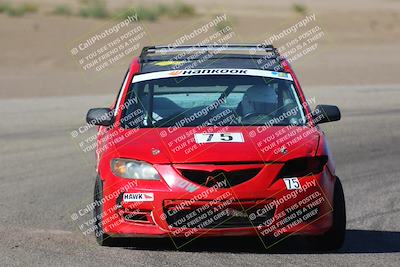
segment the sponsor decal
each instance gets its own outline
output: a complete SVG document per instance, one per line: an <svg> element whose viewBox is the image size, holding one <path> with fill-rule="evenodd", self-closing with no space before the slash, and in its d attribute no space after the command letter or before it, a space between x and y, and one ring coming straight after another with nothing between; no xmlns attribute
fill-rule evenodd
<svg viewBox="0 0 400 267"><path fill-rule="evenodd" d="M285 155L286 154L288 153L288 149L284 146L283 145L280 149L280 153Z"/></svg>
<svg viewBox="0 0 400 267"><path fill-rule="evenodd" d="M196 185L185 180L182 180L177 183L177 185L178 187L183 189L191 193L199 189L199 186Z"/></svg>
<svg viewBox="0 0 400 267"><path fill-rule="evenodd" d="M252 76L256 76L274 78L288 80L292 81L293 79L289 73L271 71L254 69L241 69L223 68L218 69L197 69L175 70L163 71L147 73L135 75L133 78L132 83L140 82L148 80L176 77L185 77L195 75L233 75Z"/></svg>
<svg viewBox="0 0 400 267"><path fill-rule="evenodd" d="M152 148L152 155L156 156L157 155L160 153L160 150L156 148Z"/></svg>
<svg viewBox="0 0 400 267"><path fill-rule="evenodd" d="M169 74L174 76L178 75L182 76L189 75L208 74L246 74L248 70L244 69L196 69L194 70L174 71L170 72Z"/></svg>
<svg viewBox="0 0 400 267"><path fill-rule="evenodd" d="M228 209L224 209L226 210L224 211L227 216L232 217L239 217L248 218L248 216L246 212L244 211L234 209L230 208L226 208Z"/></svg>
<svg viewBox="0 0 400 267"><path fill-rule="evenodd" d="M145 202L154 201L154 194L152 193L124 193L123 197L123 201L126 202Z"/></svg>
<svg viewBox="0 0 400 267"><path fill-rule="evenodd" d="M154 65L159 66L164 66L179 65L185 63L184 61L161 61L154 63Z"/></svg>
<svg viewBox="0 0 400 267"><path fill-rule="evenodd" d="M184 72L182 71L173 71L168 74L172 76L177 76L182 74Z"/></svg>
<svg viewBox="0 0 400 267"><path fill-rule="evenodd" d="M287 78L288 77L288 73L280 72L272 72L272 74L277 76L280 77Z"/></svg>
<svg viewBox="0 0 400 267"><path fill-rule="evenodd" d="M194 135L196 143L200 144L203 143L243 143L244 139L242 133L202 133L200 134L196 134Z"/></svg>

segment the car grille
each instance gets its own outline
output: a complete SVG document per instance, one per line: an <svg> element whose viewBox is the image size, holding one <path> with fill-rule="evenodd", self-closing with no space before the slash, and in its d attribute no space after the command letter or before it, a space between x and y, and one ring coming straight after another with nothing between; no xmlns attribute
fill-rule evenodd
<svg viewBox="0 0 400 267"><path fill-rule="evenodd" d="M255 200L235 201L216 212L215 208L224 203L223 202L207 201L201 201L191 202L193 204L182 209L182 204L187 200L166 200L164 203L164 212L167 224L172 228L194 228L209 229L232 228L246 228L255 227L266 224L264 223L273 219L275 212L275 206L269 209L268 211L258 215L250 221L249 215L266 206L272 202L268 200Z"/></svg>
<svg viewBox="0 0 400 267"><path fill-rule="evenodd" d="M204 170L182 169L178 169L183 177L197 184L208 187L211 187L225 180L226 182L223 188L229 188L238 185L247 181L254 177L260 172L261 168L250 168L252 169L247 169L228 171L220 170L208 171Z"/></svg>

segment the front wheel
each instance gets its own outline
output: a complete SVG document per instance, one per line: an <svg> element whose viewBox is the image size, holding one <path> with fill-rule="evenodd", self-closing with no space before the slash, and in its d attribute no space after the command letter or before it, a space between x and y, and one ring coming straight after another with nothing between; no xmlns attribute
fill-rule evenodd
<svg viewBox="0 0 400 267"><path fill-rule="evenodd" d="M321 250L336 250L342 247L345 239L346 227L346 216L345 199L343 190L342 185L339 178L337 176L334 189L333 210L333 223L331 228L326 233L321 236L316 237L312 239L314 245L316 249Z"/></svg>
<svg viewBox="0 0 400 267"><path fill-rule="evenodd" d="M103 184L99 176L96 177L96 178L94 190L94 201L96 205L94 209L93 214L95 222L95 231L94 231L97 243L102 246L113 246L115 242L114 238L112 238L108 235L103 232L102 221L103 206L101 201L103 197Z"/></svg>

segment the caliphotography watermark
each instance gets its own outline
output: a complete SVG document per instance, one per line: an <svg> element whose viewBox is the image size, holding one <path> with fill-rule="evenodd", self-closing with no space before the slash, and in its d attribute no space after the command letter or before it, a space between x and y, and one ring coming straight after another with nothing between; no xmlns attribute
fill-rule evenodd
<svg viewBox="0 0 400 267"><path fill-rule="evenodd" d="M130 56L139 51L139 49L142 45L141 43L146 36L146 31L142 24L139 23L137 14L132 14L124 20L95 33L76 44L70 51L71 55L79 65L82 70L88 72L102 72L118 62L126 56Z"/></svg>
<svg viewBox="0 0 400 267"><path fill-rule="evenodd" d="M325 33L320 26L316 24L316 13L308 15L291 26L280 31L270 35L255 47L249 50L249 54L255 54L260 51L265 50L265 46L279 43L275 51L260 58L256 59L257 63L264 69L269 69L273 67L276 71L279 68L278 63L283 59L290 63L300 59L316 50L320 44L321 40L325 37Z"/></svg>

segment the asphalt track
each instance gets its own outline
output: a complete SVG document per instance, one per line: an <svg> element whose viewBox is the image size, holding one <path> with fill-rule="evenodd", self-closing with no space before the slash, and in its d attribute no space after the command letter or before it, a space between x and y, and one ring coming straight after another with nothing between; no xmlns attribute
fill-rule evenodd
<svg viewBox="0 0 400 267"><path fill-rule="evenodd" d="M267 251L255 240L251 246L243 239L206 240L192 243L178 251L171 244L169 240L148 240L134 245L137 247L113 248L99 247L92 235L84 236L78 226L71 218L71 214L88 203L92 197L94 174L94 153L82 153L70 132L83 124L86 111L89 107L109 105L114 96L45 97L41 98L0 100L0 110L2 115L0 137L1 156L0 165L0 266L14 265L23 266L29 265L66 266L109 265L114 264L132 266L272 266L278 265L345 266L363 265L398 266L400 259L400 85L322 87L304 88L309 97L316 96L317 103L336 104L342 109L342 121L325 125L324 129L329 138L337 166L337 173L342 179L347 202L348 230L344 247L336 253L319 253L297 248L304 245L296 240L278 245Z"/></svg>

